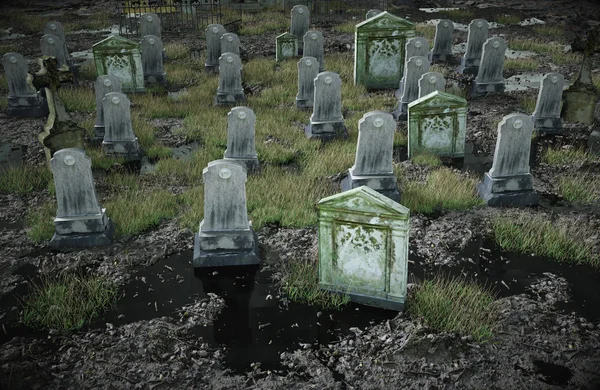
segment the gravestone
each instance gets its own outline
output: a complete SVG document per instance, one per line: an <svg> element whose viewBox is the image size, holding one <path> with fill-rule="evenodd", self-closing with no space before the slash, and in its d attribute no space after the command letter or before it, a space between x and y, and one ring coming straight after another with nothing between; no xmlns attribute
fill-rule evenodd
<svg viewBox="0 0 600 390"><path fill-rule="evenodd" d="M200 224L199 232L195 236L193 262L195 268L205 267L247 265L258 264L258 241L252 229L247 213L245 184L247 179L247 174L241 165L225 160L218 160L210 162L203 171L204 193L204 218Z"/></svg>
<svg viewBox="0 0 600 390"><path fill-rule="evenodd" d="M442 74L438 72L427 72L422 75L418 82L419 87L419 91L418 96L420 98L431 93L435 91L445 92L446 81Z"/></svg>
<svg viewBox="0 0 600 390"><path fill-rule="evenodd" d="M313 107L314 99L314 81L319 72L318 68L319 66L315 57L302 57L298 63L298 93L296 97L296 105L298 109L308 109Z"/></svg>
<svg viewBox="0 0 600 390"><path fill-rule="evenodd" d="M156 83L164 85L167 85L167 80L163 62L163 46L162 41L159 37L151 35L145 35L140 43L141 49L141 57L144 76L144 81L147 83Z"/></svg>
<svg viewBox="0 0 600 390"><path fill-rule="evenodd" d="M502 38L494 37L487 40L483 46L483 51L476 79L473 84L472 97L477 97L489 93L504 92L504 83L503 70L506 48L506 41Z"/></svg>
<svg viewBox="0 0 600 390"><path fill-rule="evenodd" d="M560 117L561 104L564 85L564 78L562 74L556 73L550 73L543 76L541 82L535 109L532 116L534 123L534 129L544 133L557 133L562 131L562 120Z"/></svg>
<svg viewBox="0 0 600 390"><path fill-rule="evenodd" d="M436 29L433 48L431 54L431 59L432 63L446 62L450 62L454 59L452 53L452 42L454 25L453 22L447 19L441 19L436 25Z"/></svg>
<svg viewBox="0 0 600 390"><path fill-rule="evenodd" d="M239 56L233 53L224 53L219 59L219 84L216 96L215 97L215 105L236 105L245 103L246 99L242 85L241 74L242 64Z"/></svg>
<svg viewBox="0 0 600 390"><path fill-rule="evenodd" d="M49 162L54 178L58 208L54 221L55 233L49 245L54 249L67 248L75 248L110 245L113 241L114 225L98 202L95 191L94 180L91 167L91 160L82 149L74 148L66 148L57 151Z"/></svg>
<svg viewBox="0 0 600 390"><path fill-rule="evenodd" d="M397 120L405 120L407 116L407 111L409 103L410 103L418 98L419 88L419 80L423 74L429 72L429 65L428 58L423 56L416 56L411 58L406 62L404 74L404 87L400 96L397 109L392 113Z"/></svg>
<svg viewBox="0 0 600 390"><path fill-rule="evenodd" d="M100 145L104 139L105 130L104 113L103 105L102 101L107 93L116 92L121 92L121 84L116 76L106 75L102 76L99 76L94 84L96 103L96 120L94 128L94 136L91 143L94 145Z"/></svg>
<svg viewBox="0 0 600 390"><path fill-rule="evenodd" d="M208 25L205 31L206 45L206 54L205 69L212 73L217 73L219 70L219 59L221 55L221 43L220 39L222 35L226 33L225 29L222 25L218 24L212 24Z"/></svg>
<svg viewBox="0 0 600 390"><path fill-rule="evenodd" d="M161 21L157 14L153 13L144 13L140 18L140 35L142 38L148 35L152 35L157 37L162 40L161 27Z"/></svg>
<svg viewBox="0 0 600 390"><path fill-rule="evenodd" d="M316 58L319 65L319 72L323 72L325 70L324 59L324 45L323 36L320 31L313 30L309 30L304 36L303 41L304 43L303 48L304 46L303 56Z"/></svg>
<svg viewBox="0 0 600 390"><path fill-rule="evenodd" d="M305 127L305 131L307 138L319 138L325 140L336 138L348 138L347 130L344 124L341 108L341 79L338 74L331 72L323 72L318 74L314 81L314 93L313 112L310 118L310 123Z"/></svg>
<svg viewBox="0 0 600 390"><path fill-rule="evenodd" d="M355 33L354 80L355 85L364 85L368 89L385 89L398 88L404 69L406 39L415 36L415 25L409 21L396 16L385 11L369 19L360 23L356 26Z"/></svg>
<svg viewBox="0 0 600 390"><path fill-rule="evenodd" d="M240 42L239 38L237 34L231 33L224 33L220 39L221 49L221 53L225 53L230 52L240 56Z"/></svg>
<svg viewBox="0 0 600 390"><path fill-rule="evenodd" d="M121 83L122 92L145 92L143 68L141 60L140 47L139 43L133 41L117 35L113 35L93 45L92 47L96 68L97 76L106 75L112 75L117 77Z"/></svg>
<svg viewBox="0 0 600 390"><path fill-rule="evenodd" d="M295 35L286 32L276 37L276 62L282 61L286 59L298 56L298 39Z"/></svg>
<svg viewBox="0 0 600 390"><path fill-rule="evenodd" d="M63 70L69 68L69 53L65 49L65 45L63 41L57 36L53 34L46 34L42 36L40 41L41 51L43 56L51 56L57 58L59 69Z"/></svg>
<svg viewBox="0 0 600 390"><path fill-rule="evenodd" d="M319 284L320 288L349 295L353 302L394 310L402 310L406 300L408 269L409 224L409 210L367 186L357 188L319 200L318 206Z"/></svg>
<svg viewBox="0 0 600 390"><path fill-rule="evenodd" d="M139 146L138 139L133 132L130 111L130 101L126 95L120 92L110 92L105 95L102 101L104 114L105 128L105 133L102 145L102 150L107 156L125 159L127 161L140 161L142 152Z"/></svg>
<svg viewBox="0 0 600 390"><path fill-rule="evenodd" d="M466 126L467 102L464 98L440 91L435 91L409 104L408 109L408 157L411 158L416 155L426 153L455 158L464 158Z"/></svg>
<svg viewBox="0 0 600 390"><path fill-rule="evenodd" d="M18 117L30 117L34 118L47 116L49 112L48 105L46 101L32 84L32 76L28 72L28 63L22 55L14 52L10 52L5 54L2 58L2 62L9 91L8 96L8 115Z"/></svg>
<svg viewBox="0 0 600 390"><path fill-rule="evenodd" d="M588 152L593 155L600 156L600 129L595 129L597 130L593 130L588 138Z"/></svg>
<svg viewBox="0 0 600 390"><path fill-rule="evenodd" d="M309 29L310 13L308 7L301 5L295 5L291 10L291 22L290 33L297 37L298 41L301 40ZM302 50L303 49L299 48L299 54L302 54Z"/></svg>
<svg viewBox="0 0 600 390"><path fill-rule="evenodd" d="M366 14L366 19L369 19L373 17L378 15L378 14L382 13L382 11L378 9L370 9Z"/></svg>
<svg viewBox="0 0 600 390"><path fill-rule="evenodd" d="M341 183L342 192L365 185L373 189L396 202L400 202L400 193L397 186L397 179L394 173L392 160L394 135L396 128L396 122L391 114L381 111L372 111L364 115L359 121L359 134L354 165L348 171L348 175Z"/></svg>
<svg viewBox="0 0 600 390"><path fill-rule="evenodd" d="M67 64L70 66L71 65L70 60L69 51L67 47L66 41L66 37L62 23L55 21L50 21L45 24L43 31L43 34L51 34L56 36L60 39L63 44L63 52L66 53Z"/></svg>
<svg viewBox="0 0 600 390"><path fill-rule="evenodd" d="M247 107L234 107L228 114L228 135L227 148L224 154L224 160L238 163L243 166L248 173L259 172L260 168L255 147L255 129L256 117L253 111Z"/></svg>
<svg viewBox="0 0 600 390"><path fill-rule="evenodd" d="M482 57L483 45L488 38L489 23L483 19L474 19L469 25L468 29L467 46L465 55L461 58L461 64L457 70L458 73L465 74L470 74L474 75L477 74L481 58Z"/></svg>
<svg viewBox="0 0 600 390"><path fill-rule="evenodd" d="M538 203L538 195L533 189L533 178L530 172L530 158L531 140L533 129L533 121L530 116L522 114L511 114L504 117L498 126L498 135L493 160L493 165L489 172L485 173L483 183L478 184L477 189L479 196L484 199L488 206L496 207L501 206L532 206Z"/></svg>
<svg viewBox="0 0 600 390"><path fill-rule="evenodd" d="M407 61L412 57L417 56L424 57L428 59L429 53L429 45L427 39L420 37L417 37L408 39L405 48L406 57ZM395 93L395 97L399 100L404 90L405 80L405 74L407 70L406 63L405 64L404 71L402 77L400 81L399 86Z"/></svg>

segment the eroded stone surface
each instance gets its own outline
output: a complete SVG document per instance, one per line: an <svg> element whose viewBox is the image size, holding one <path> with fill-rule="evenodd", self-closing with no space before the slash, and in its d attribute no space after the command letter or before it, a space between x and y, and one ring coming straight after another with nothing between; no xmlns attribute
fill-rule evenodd
<svg viewBox="0 0 600 390"><path fill-rule="evenodd" d="M145 92L143 68L141 60L140 45L133 41L117 35L113 35L97 43L92 47L96 68L97 76L108 75L112 75L117 77L121 83L123 92Z"/></svg>

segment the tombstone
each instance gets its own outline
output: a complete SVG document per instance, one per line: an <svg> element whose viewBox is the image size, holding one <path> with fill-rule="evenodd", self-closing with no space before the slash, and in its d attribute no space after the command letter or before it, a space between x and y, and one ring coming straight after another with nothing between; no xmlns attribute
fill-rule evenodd
<svg viewBox="0 0 600 390"><path fill-rule="evenodd" d="M418 82L419 90L418 97L420 98L431 93L435 91L445 92L446 81L442 74L438 72L427 72L422 75Z"/></svg>
<svg viewBox="0 0 600 390"><path fill-rule="evenodd" d="M32 76L28 72L28 63L20 53L10 52L1 57L9 92L8 95L8 115L16 117L29 117L34 118L47 116L49 112L48 105L46 101L32 84Z"/></svg>
<svg viewBox="0 0 600 390"><path fill-rule="evenodd" d="M452 42L454 25L453 22L447 19L441 19L436 25L436 29L433 48L431 54L431 63L450 62L454 59L452 52Z"/></svg>
<svg viewBox="0 0 600 390"><path fill-rule="evenodd" d="M354 83L364 85L368 89L386 89L397 88L404 71L405 53L405 47L406 39L415 36L415 25L409 21L398 17L387 12L383 12L358 24L355 31Z"/></svg>
<svg viewBox="0 0 600 390"><path fill-rule="evenodd" d="M302 39L306 33L309 29L310 13L308 7L301 5L295 5L291 10L291 22L290 33L298 38L298 40ZM299 54L302 54L302 51L299 47Z"/></svg>
<svg viewBox="0 0 600 390"><path fill-rule="evenodd" d="M219 84L216 96L215 97L215 105L236 105L245 103L246 99L242 85L241 74L242 64L239 56L233 53L223 53L219 60Z"/></svg>
<svg viewBox="0 0 600 390"><path fill-rule="evenodd" d="M204 195L204 218L200 224L199 233L195 235L193 262L194 268L222 266L251 265L259 263L258 252L258 241L254 233L247 214L245 183L247 179L247 175L242 165L226 160L216 160L209 163L207 167L203 169Z"/></svg>
<svg viewBox="0 0 600 390"><path fill-rule="evenodd" d="M63 45L63 52L66 53L67 61L68 65L71 65L70 60L69 51L66 42L66 37L63 26L60 22L56 21L50 21L45 24L43 31L43 34L51 34L56 36L62 41Z"/></svg>
<svg viewBox="0 0 600 390"><path fill-rule="evenodd" d="M378 9L370 9L366 14L366 19L369 19L383 12L384 11L382 11Z"/></svg>
<svg viewBox="0 0 600 390"><path fill-rule="evenodd" d="M309 30L304 36L303 41L304 43L303 48L304 46L303 56L308 57L312 57L316 58L319 65L319 72L323 72L325 70L324 61L324 44L322 32L314 30Z"/></svg>
<svg viewBox="0 0 600 390"><path fill-rule="evenodd" d="M409 210L367 186L363 186L322 199L317 205L319 226L318 232L319 258L319 288L349 295L353 302L399 311L403 309L406 299L408 267L409 225Z"/></svg>
<svg viewBox="0 0 600 390"><path fill-rule="evenodd" d="M458 73L465 74L470 74L474 75L477 74L482 55L483 45L488 38L489 23L483 19L475 19L469 24L468 31L467 46L465 55L461 58L461 64L457 70Z"/></svg>
<svg viewBox="0 0 600 390"><path fill-rule="evenodd" d="M76 248L111 245L113 241L114 225L106 214L106 210L100 206L96 196L91 166L91 159L86 155L85 151L77 148L66 148L57 151L49 162L54 178L58 208L54 221L55 233L49 245L54 249L67 248Z"/></svg>
<svg viewBox="0 0 600 390"><path fill-rule="evenodd" d="M158 36L150 35L145 35L140 42L141 50L141 56L144 79L145 82L152 84L156 83L166 85L167 81L166 74L163 63L163 45L162 41Z"/></svg>
<svg viewBox="0 0 600 390"><path fill-rule="evenodd" d="M112 35L107 38L93 45L92 47L96 68L97 76L106 75L112 75L117 77L121 83L122 92L145 92L143 68L141 59L140 48L140 44L131 40L125 38L118 35Z"/></svg>
<svg viewBox="0 0 600 390"><path fill-rule="evenodd" d="M394 173L392 160L394 135L396 128L396 122L391 114L381 111L372 111L364 115L359 121L359 134L354 165L348 171L348 175L341 183L342 192L365 185L373 189L396 202L400 202L400 193L397 186L397 179Z"/></svg>
<svg viewBox="0 0 600 390"><path fill-rule="evenodd" d="M311 116L309 125L305 127L305 131L307 138L319 138L325 140L336 138L348 138L347 130L344 124L341 108L341 79L338 74L331 72L323 72L318 74L314 81L314 93L313 112Z"/></svg>
<svg viewBox="0 0 600 390"><path fill-rule="evenodd" d="M102 101L104 114L105 128L105 133L102 145L103 152L108 156L118 158L122 158L128 161L140 161L142 152L139 146L138 139L133 132L130 111L130 101L126 95L120 92L110 92L105 95Z"/></svg>
<svg viewBox="0 0 600 390"><path fill-rule="evenodd" d="M535 109L532 116L534 123L534 129L544 133L558 133L562 131L562 120L560 117L561 104L564 85L564 78L562 74L556 73L550 73L543 76L541 82Z"/></svg>
<svg viewBox="0 0 600 390"><path fill-rule="evenodd" d="M600 156L600 129L596 129L591 132L591 133L588 138L588 152L593 155Z"/></svg>
<svg viewBox="0 0 600 390"><path fill-rule="evenodd" d="M412 57L416 56L425 57L427 58L427 62L429 62L428 58L429 54L429 45L427 39L420 37L416 37L408 39L405 48L406 57L407 61ZM405 80L406 66L405 62L404 72L400 81L399 86L395 93L395 96L398 100L402 96L404 88Z"/></svg>
<svg viewBox="0 0 600 390"><path fill-rule="evenodd" d="M496 37L489 38L483 46L483 52L478 71L477 76L474 82L471 97L477 97L489 93L504 92L504 83L503 70L506 48L506 42L503 38Z"/></svg>
<svg viewBox="0 0 600 390"><path fill-rule="evenodd" d="M480 197L484 199L488 206L496 207L501 206L533 206L538 204L538 195L533 189L533 178L530 172L530 153L533 128L533 121L530 116L522 114L511 114L504 117L498 126L498 136L494 154L492 168L484 176L483 183L477 184L477 190Z"/></svg>
<svg viewBox="0 0 600 390"><path fill-rule="evenodd" d="M100 145L104 139L105 129L104 114L103 103L102 101L107 93L116 92L121 92L121 84L116 76L105 75L103 76L99 76L94 84L95 95L96 99L96 121L94 127L94 136L91 142L94 145Z"/></svg>
<svg viewBox="0 0 600 390"><path fill-rule="evenodd" d="M276 61L279 62L289 58L296 57L298 56L298 39L295 35L286 32L276 37Z"/></svg>
<svg viewBox="0 0 600 390"><path fill-rule="evenodd" d="M65 45L63 41L57 35L51 34L46 34L42 36L40 41L41 51L43 56L51 56L57 58L59 69L69 69L69 55L68 51L65 51Z"/></svg>
<svg viewBox="0 0 600 390"><path fill-rule="evenodd" d="M302 110L312 108L314 101L314 81L319 72L319 66L315 57L302 57L298 63L298 93L296 97L296 107Z"/></svg>
<svg viewBox="0 0 600 390"><path fill-rule="evenodd" d="M212 24L208 25L205 31L206 45L206 57L205 68L208 72L215 73L219 72L219 59L221 55L221 43L220 39L222 35L226 33L225 29L222 25L218 24Z"/></svg>
<svg viewBox="0 0 600 390"><path fill-rule="evenodd" d="M153 13L144 13L140 18L140 35L142 38L148 35L152 35L157 37L162 40L161 29L161 21L157 14Z"/></svg>
<svg viewBox="0 0 600 390"><path fill-rule="evenodd" d="M423 56L410 57L406 64L404 75L404 87L400 96L397 109L392 113L397 120L405 120L407 116L408 104L417 99L418 99L419 87L419 80L423 74L429 72L429 65L428 58Z"/></svg>
<svg viewBox="0 0 600 390"><path fill-rule="evenodd" d="M224 160L231 162L236 162L243 166L248 173L259 172L260 168L255 147L255 129L256 117L253 111L247 107L234 107L228 114L228 135L227 148L224 154Z"/></svg>
<svg viewBox="0 0 600 390"><path fill-rule="evenodd" d="M231 33L225 33L221 36L220 41L221 49L221 53L225 53L230 52L240 56L240 42L239 38L237 34Z"/></svg>

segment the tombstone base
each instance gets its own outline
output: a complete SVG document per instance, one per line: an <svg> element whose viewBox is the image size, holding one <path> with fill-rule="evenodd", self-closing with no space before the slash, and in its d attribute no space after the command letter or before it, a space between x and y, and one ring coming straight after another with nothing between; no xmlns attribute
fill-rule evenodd
<svg viewBox="0 0 600 390"><path fill-rule="evenodd" d="M49 114L49 110L47 102L39 93L37 95L14 97L8 96L8 106L7 115L15 117L22 117L35 118L47 116Z"/></svg>
<svg viewBox="0 0 600 390"><path fill-rule="evenodd" d="M589 153L600 156L600 130L594 130L590 135L588 139L588 145Z"/></svg>
<svg viewBox="0 0 600 390"><path fill-rule="evenodd" d="M168 83L166 75L166 73L162 73L164 74L144 74L144 82L150 84L158 84L166 86Z"/></svg>
<svg viewBox="0 0 600 390"><path fill-rule="evenodd" d="M396 121L403 121L407 120L409 102L403 102L399 101L398 104L398 108L394 111L391 113Z"/></svg>
<svg viewBox="0 0 600 390"><path fill-rule="evenodd" d="M307 111L312 109L314 101L311 99L296 99L296 105L297 109L303 110L307 110Z"/></svg>
<svg viewBox="0 0 600 390"><path fill-rule="evenodd" d="M85 233L65 234L61 234L55 233L49 245L53 249L57 250L63 248L78 248L102 246L107 246L113 244L114 228L114 224L107 216L107 222L105 230L102 232L83 234Z"/></svg>
<svg viewBox="0 0 600 390"><path fill-rule="evenodd" d="M351 301L360 304L368 306L397 311L403 311L405 306L405 302L392 300L380 297L376 297L355 293L349 293L341 290L337 290L332 286L320 285L320 289L328 291L334 293L344 294L349 296Z"/></svg>
<svg viewBox="0 0 600 390"><path fill-rule="evenodd" d="M456 71L461 74L468 75L477 75L479 68L480 59L466 59L465 57L461 57L461 62L459 66Z"/></svg>
<svg viewBox="0 0 600 390"><path fill-rule="evenodd" d="M90 141L91 146L97 147L101 146L104 139L105 130L105 126L99 126L95 125L94 128L94 136Z"/></svg>
<svg viewBox="0 0 600 390"><path fill-rule="evenodd" d="M108 216L107 216L104 208L100 214L81 216L57 217L54 220L55 232L59 235L88 234L100 233L105 231L109 220Z"/></svg>
<svg viewBox="0 0 600 390"><path fill-rule="evenodd" d="M219 64L211 65L212 64L205 63L205 70L209 73L214 74L219 72Z"/></svg>
<svg viewBox="0 0 600 390"><path fill-rule="evenodd" d="M400 191L398 189L396 176L392 174L388 175L356 176L352 174L352 169L349 169L348 174L341 182L341 188L342 192L363 186L363 185L367 186L390 199L400 203L401 197Z"/></svg>
<svg viewBox="0 0 600 390"><path fill-rule="evenodd" d="M438 63L453 63L454 61L454 57L452 53L446 53L444 54L431 54L430 62L433 64Z"/></svg>
<svg viewBox="0 0 600 390"><path fill-rule="evenodd" d="M315 138L325 140L325 141L335 139L348 139L348 134L347 129L343 121L335 121L333 122L318 122L314 123L312 122L308 125L305 126L305 133L307 138L311 139Z"/></svg>
<svg viewBox="0 0 600 390"><path fill-rule="evenodd" d="M246 99L245 95L242 91L237 93L217 93L214 100L214 106L235 106L246 103Z"/></svg>
<svg viewBox="0 0 600 390"><path fill-rule="evenodd" d="M253 158L247 158L227 157L222 158L229 162L233 162L238 164L244 167L247 173L260 173L260 166L259 161L257 157Z"/></svg>
<svg viewBox="0 0 600 390"><path fill-rule="evenodd" d="M471 96L469 97L474 98L479 97L491 93L503 93L505 88L504 84L503 82L495 83L479 83L474 81L472 85Z"/></svg>
<svg viewBox="0 0 600 390"><path fill-rule="evenodd" d="M105 154L112 157L119 158L123 158L127 161L136 161L140 160L143 154L142 150L140 149L137 137L133 140L129 140L111 141L103 140L102 145L102 149Z"/></svg>
<svg viewBox="0 0 600 390"><path fill-rule="evenodd" d="M194 268L233 266L253 265L260 264L258 243L258 239L251 229L252 239L252 245L250 248L234 249L219 249L207 250L201 248L201 242L203 239L201 236L202 232L195 235L193 259L193 264Z"/></svg>
<svg viewBox="0 0 600 390"><path fill-rule="evenodd" d="M542 133L550 134L554 134L561 133L563 129L562 122L562 118L538 118L531 116L534 121L534 129Z"/></svg>
<svg viewBox="0 0 600 390"><path fill-rule="evenodd" d="M486 203L489 207L512 206L521 207L538 205L539 195L533 189L533 179L531 174L520 175L497 178L490 177L488 173L485 173L483 182L477 185L477 190L478 194Z"/></svg>

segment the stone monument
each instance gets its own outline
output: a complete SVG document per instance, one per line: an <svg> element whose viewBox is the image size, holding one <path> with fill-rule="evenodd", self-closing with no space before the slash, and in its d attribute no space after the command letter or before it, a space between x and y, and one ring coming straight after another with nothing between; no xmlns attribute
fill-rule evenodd
<svg viewBox="0 0 600 390"><path fill-rule="evenodd" d="M305 131L307 138L318 138L326 140L337 138L347 138L348 134L344 122L341 109L341 79L338 74L331 72L323 72L318 74L314 81L314 95L313 112L310 118L310 124L306 126Z"/></svg>
<svg viewBox="0 0 600 390"><path fill-rule="evenodd" d="M205 31L206 45L206 55L205 68L208 72L215 73L219 72L219 59L221 55L221 44L220 39L222 35L226 33L225 29L222 25L218 24L212 24L208 25Z"/></svg>
<svg viewBox="0 0 600 390"><path fill-rule="evenodd" d="M107 93L116 92L121 92L121 84L116 76L105 75L103 76L99 76L94 84L96 103L96 120L94 128L94 136L91 142L94 146L100 146L104 138L105 130L104 113L102 101Z"/></svg>
<svg viewBox="0 0 600 390"><path fill-rule="evenodd" d="M560 117L560 113L564 84L564 78L562 74L556 73L550 73L543 76L541 82L535 109L532 117L534 121L534 129L540 132L547 133L558 133L562 131L562 120Z"/></svg>
<svg viewBox="0 0 600 390"><path fill-rule="evenodd" d="M8 115L16 117L29 117L34 118L47 116L49 112L48 105L46 101L32 84L33 76L28 73L28 64L24 57L19 53L11 52L5 54L2 58L2 63L5 73L9 92L8 97Z"/></svg>
<svg viewBox="0 0 600 390"><path fill-rule="evenodd" d="M254 113L250 108L244 107L234 107L228 114L228 133L227 148L224 154L224 160L231 162L236 162L243 166L248 173L256 173L260 171L260 166L255 147L255 129L256 117Z"/></svg>
<svg viewBox="0 0 600 390"><path fill-rule="evenodd" d="M506 48L506 41L502 38L494 37L487 40L483 46L483 51L477 75L473 85L471 96L476 97L490 93L499 93L504 92L504 83L503 70Z"/></svg>
<svg viewBox="0 0 600 390"><path fill-rule="evenodd" d="M240 57L233 53L224 53L219 59L219 84L216 96L215 97L215 105L226 106L242 104L246 103L246 99L242 85L241 74L242 65Z"/></svg>
<svg viewBox="0 0 600 390"><path fill-rule="evenodd" d="M487 21L483 19L475 19L470 23L468 28L467 47L465 55L461 58L461 64L457 70L458 73L465 74L470 74L474 75L477 74L484 44L488 38L489 25Z"/></svg>
<svg viewBox="0 0 600 390"><path fill-rule="evenodd" d="M318 74L318 63L315 57L303 57L298 63L298 93L296 97L296 108L303 110L313 108L314 98L314 81Z"/></svg>
<svg viewBox="0 0 600 390"><path fill-rule="evenodd" d="M105 95L102 101L104 114L105 128L105 133L102 145L102 149L105 154L112 157L125 159L127 161L139 161L143 155L139 145L138 140L133 131L131 119L130 108L131 103L126 95L120 92L110 92Z"/></svg>

